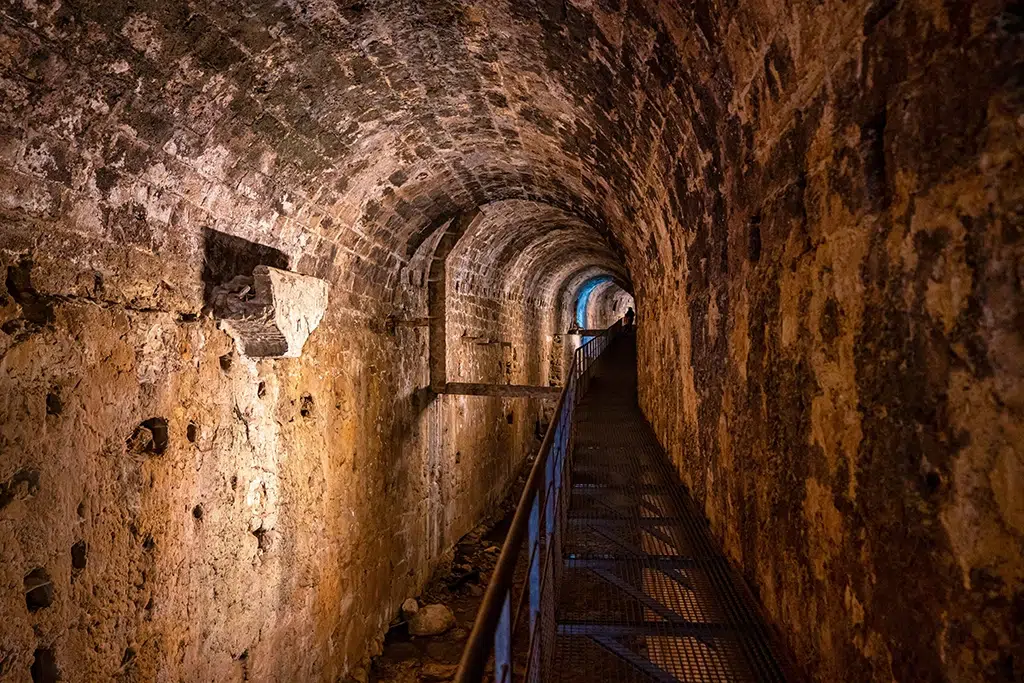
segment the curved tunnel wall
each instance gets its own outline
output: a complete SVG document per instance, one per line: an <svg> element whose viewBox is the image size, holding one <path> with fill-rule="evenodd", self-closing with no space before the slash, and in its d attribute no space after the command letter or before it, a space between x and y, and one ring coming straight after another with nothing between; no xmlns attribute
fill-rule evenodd
<svg viewBox="0 0 1024 683"><path fill-rule="evenodd" d="M1021 67L1020 19L1006 3L854 2L452 2L114 2L8 3L0 36L0 253L4 268L0 484L13 494L2 508L3 653L24 680L35 649L50 649L83 680L105 679L131 649L136 674L330 680L358 666L395 611L503 488L511 468L532 448L531 406L509 421L501 399L436 397L430 393L430 262L451 220L478 210L491 227L463 235L444 262L444 367L461 376L559 383L570 351L563 338L580 285L595 274L611 274L637 301L642 406L732 557L740 564L804 667L824 680L1013 679L1024 656L1011 657L1022 579L1020 302L1021 104L1014 76ZM247 362L202 312L204 233L208 227L280 250L295 270L330 281L330 308L299 359ZM161 454L128 452L127 437L152 418L167 419L170 443ZM30 614L23 605L23 578L45 567L57 587L52 605ZM74 566L68 549L82 541L89 547L85 569Z"/></svg>
<svg viewBox="0 0 1024 683"><path fill-rule="evenodd" d="M609 276L598 276L584 284L578 295L575 310L575 323L581 327L587 327L588 321L588 311L591 309L594 299L595 290L601 285L611 280Z"/></svg>
<svg viewBox="0 0 1024 683"><path fill-rule="evenodd" d="M607 281L599 284L591 294L589 300L586 312L585 327L592 329L598 329L607 328L623 318L631 307L636 314L634 299L631 294L613 281Z"/></svg>

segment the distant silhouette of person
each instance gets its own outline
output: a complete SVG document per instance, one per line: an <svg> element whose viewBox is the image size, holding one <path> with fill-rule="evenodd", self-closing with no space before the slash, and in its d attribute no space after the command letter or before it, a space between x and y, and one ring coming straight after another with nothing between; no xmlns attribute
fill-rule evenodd
<svg viewBox="0 0 1024 683"><path fill-rule="evenodd" d="M624 315L625 327L630 328L633 326L634 321L635 317L635 313L632 307L629 307Z"/></svg>

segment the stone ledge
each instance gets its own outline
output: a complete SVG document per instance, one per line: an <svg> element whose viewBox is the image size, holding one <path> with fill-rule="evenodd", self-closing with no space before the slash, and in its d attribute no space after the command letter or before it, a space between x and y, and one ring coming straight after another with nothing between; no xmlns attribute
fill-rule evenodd
<svg viewBox="0 0 1024 683"><path fill-rule="evenodd" d="M252 357L299 357L307 339L320 323L325 312L328 298L328 285L324 280L267 266L259 266L254 269L252 278L239 277L215 290L212 305L214 317L219 320L222 328L235 339L240 353Z"/></svg>

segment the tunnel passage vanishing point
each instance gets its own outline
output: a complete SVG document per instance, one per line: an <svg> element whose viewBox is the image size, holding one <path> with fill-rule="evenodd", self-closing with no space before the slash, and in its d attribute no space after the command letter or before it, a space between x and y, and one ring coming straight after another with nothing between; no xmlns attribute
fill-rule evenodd
<svg viewBox="0 0 1024 683"><path fill-rule="evenodd" d="M404 599L417 594L460 537L502 496L550 416L550 397L441 393L451 385L559 387L580 337L569 335L582 289L595 280L586 324L603 325L631 295L637 311L639 405L685 486L809 677L825 681L1016 681L1022 676L1024 409L1021 262L1024 17L1010 1L818 0L732 2L629 0L5 1L0 11L0 676L13 681L187 680L330 681L359 676Z"/></svg>

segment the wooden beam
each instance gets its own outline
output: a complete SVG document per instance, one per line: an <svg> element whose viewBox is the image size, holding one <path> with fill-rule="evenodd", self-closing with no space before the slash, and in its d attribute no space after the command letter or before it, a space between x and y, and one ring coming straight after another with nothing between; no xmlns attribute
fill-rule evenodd
<svg viewBox="0 0 1024 683"><path fill-rule="evenodd" d="M493 396L511 398L516 397L533 398L556 399L561 391L561 387L553 387L518 385L496 384L458 383L447 383L441 393L451 395Z"/></svg>

